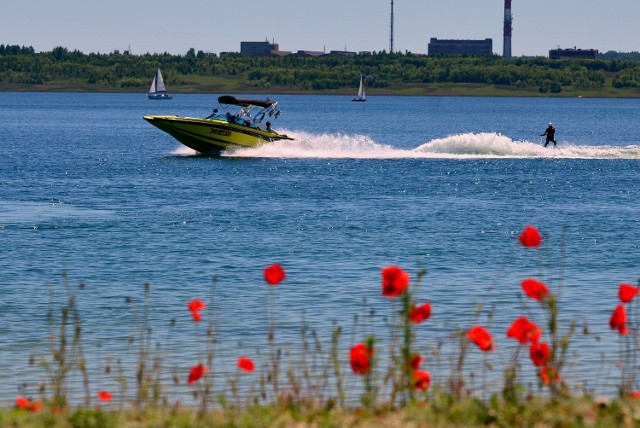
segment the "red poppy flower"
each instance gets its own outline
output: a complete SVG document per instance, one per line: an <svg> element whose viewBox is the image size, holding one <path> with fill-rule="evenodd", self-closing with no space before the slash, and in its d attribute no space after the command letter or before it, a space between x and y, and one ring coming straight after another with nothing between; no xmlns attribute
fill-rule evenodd
<svg viewBox="0 0 640 428"><path fill-rule="evenodd" d="M540 379L545 385L549 385L552 382L559 382L560 378L556 371L551 367L547 366L544 366L539 370L538 375Z"/></svg>
<svg viewBox="0 0 640 428"><path fill-rule="evenodd" d="M192 312L197 311L203 310L206 308L206 304L202 301L199 299L193 299L195 300L191 300L188 304L188 310Z"/></svg>
<svg viewBox="0 0 640 428"><path fill-rule="evenodd" d="M429 388L431 380L430 373L426 371L420 371L418 370L413 373L414 383L414 387L415 389L423 391Z"/></svg>
<svg viewBox="0 0 640 428"><path fill-rule="evenodd" d="M622 305L618 305L614 311L610 319L610 326L612 330L617 329L622 336L628 334L628 329L626 325L627 318L626 313L625 307Z"/></svg>
<svg viewBox="0 0 640 428"><path fill-rule="evenodd" d="M525 317L521 317L514 321L507 331L507 337L511 337L519 341L520 343L535 342L541 337L541 332L539 328L536 324L531 322Z"/></svg>
<svg viewBox="0 0 640 428"><path fill-rule="evenodd" d="M248 372L252 372L256 369L252 360L246 357L240 357L237 362L239 368L244 371Z"/></svg>
<svg viewBox="0 0 640 428"><path fill-rule="evenodd" d="M472 341L483 351L493 351L493 339L488 331L484 328L480 326L475 326L466 333L466 337Z"/></svg>
<svg viewBox="0 0 640 428"><path fill-rule="evenodd" d="M31 405L30 401L27 398L23 397L17 397L15 401L16 407L20 409L29 409Z"/></svg>
<svg viewBox="0 0 640 428"><path fill-rule="evenodd" d="M619 285L619 299L624 303L629 303L638 294L640 290L636 287L629 284L623 284L625 283Z"/></svg>
<svg viewBox="0 0 640 428"><path fill-rule="evenodd" d="M534 226L527 225L521 234L520 233L519 239L523 246L528 247L537 247L541 244L542 238L538 230Z"/></svg>
<svg viewBox="0 0 640 428"><path fill-rule="evenodd" d="M188 384L190 385L194 383L201 378L204 374L208 372L208 369L201 363L197 365L192 367L188 378Z"/></svg>
<svg viewBox="0 0 640 428"><path fill-rule="evenodd" d="M539 366L538 367L546 365L550 360L551 356L549 346L545 343L532 343L530 349L530 357L535 366Z"/></svg>
<svg viewBox="0 0 640 428"><path fill-rule="evenodd" d="M627 397L636 399L640 398L640 391L635 391L630 393L629 394L628 392Z"/></svg>
<svg viewBox="0 0 640 428"><path fill-rule="evenodd" d="M409 274L405 272L400 268L396 266L390 266L382 269L382 295L389 298L394 298L402 294L408 290L409 284Z"/></svg>
<svg viewBox="0 0 640 428"><path fill-rule="evenodd" d="M371 361L373 357L375 350L368 348L365 344L361 343L356 345L351 349L350 354L350 360L352 369L355 374L364 375L368 374L371 368Z"/></svg>
<svg viewBox="0 0 640 428"><path fill-rule="evenodd" d="M424 303L423 305L416 307L412 308L409 314L409 320L414 323L418 324L427 319L431 317L431 305L428 303Z"/></svg>
<svg viewBox="0 0 640 428"><path fill-rule="evenodd" d="M101 401L110 401L112 398L112 393L111 393L107 391L99 391L98 394L98 399Z"/></svg>
<svg viewBox="0 0 640 428"><path fill-rule="evenodd" d="M192 318L194 322L199 322L202 320L202 316L201 316L200 312L196 311L192 311Z"/></svg>
<svg viewBox="0 0 640 428"><path fill-rule="evenodd" d="M30 411L33 412L37 412L41 410L42 408L42 402L40 401L35 401L37 402L32 402L29 408Z"/></svg>
<svg viewBox="0 0 640 428"><path fill-rule="evenodd" d="M533 299L540 301L549 294L549 290L545 284L532 278L528 278L522 281L521 286L527 296Z"/></svg>
<svg viewBox="0 0 640 428"><path fill-rule="evenodd" d="M270 285L276 285L283 281L286 275L284 270L280 264L274 264L264 269L264 273L265 281Z"/></svg>
<svg viewBox="0 0 640 428"><path fill-rule="evenodd" d="M413 357L411 361L411 367L415 370L417 370L418 369L420 364L424 361L424 358L422 356L418 355L417 355Z"/></svg>

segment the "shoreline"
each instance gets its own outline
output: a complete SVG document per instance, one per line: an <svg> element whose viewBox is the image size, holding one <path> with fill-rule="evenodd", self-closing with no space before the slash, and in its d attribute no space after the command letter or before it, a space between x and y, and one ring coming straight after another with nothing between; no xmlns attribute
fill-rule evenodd
<svg viewBox="0 0 640 428"><path fill-rule="evenodd" d="M518 89L485 85L455 84L408 85L403 87L392 87L383 89L369 88L367 92L368 97L389 96L416 96L439 97L445 96L462 97L480 97L573 98L603 98L626 99L640 99L640 90L626 90L610 88L598 90L585 90L575 91L565 90L559 93L543 93L533 90ZM321 91L305 90L298 90L284 87L256 88L245 86L232 87L223 84L216 88L209 85L181 85L168 91L174 95L197 94L239 94L292 95L322 95L353 96L352 91L338 90L325 90ZM0 92L47 92L70 93L114 93L147 95L147 89L139 87L133 88L117 88L98 85L72 84L49 84L39 85L17 84L8 84L0 82Z"/></svg>

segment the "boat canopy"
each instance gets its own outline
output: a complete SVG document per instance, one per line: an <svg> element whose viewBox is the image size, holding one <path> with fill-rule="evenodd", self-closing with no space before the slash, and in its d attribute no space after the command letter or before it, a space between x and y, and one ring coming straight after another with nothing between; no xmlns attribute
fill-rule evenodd
<svg viewBox="0 0 640 428"><path fill-rule="evenodd" d="M232 96L226 95L218 97L218 102L221 104L232 105L236 105L241 107L256 106L264 108L271 107L276 102L269 100L261 100L245 98L239 98Z"/></svg>

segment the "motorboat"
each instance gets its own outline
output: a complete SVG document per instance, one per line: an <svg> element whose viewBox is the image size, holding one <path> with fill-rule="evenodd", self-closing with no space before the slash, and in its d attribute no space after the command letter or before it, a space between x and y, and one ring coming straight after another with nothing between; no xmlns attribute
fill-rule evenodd
<svg viewBox="0 0 640 428"><path fill-rule="evenodd" d="M254 147L267 143L280 140L294 140L286 135L278 133L271 129L271 120L277 119L281 114L277 102L269 99L262 100L225 95L218 98L220 109L214 109L212 114L204 118L183 117L172 115L143 116L145 120L173 137L186 146L202 154L217 155L226 149L239 147L243 148Z"/></svg>
<svg viewBox="0 0 640 428"><path fill-rule="evenodd" d="M172 99L172 95L169 94L166 89L160 67L158 67L150 88L148 94L148 98L154 100L165 100Z"/></svg>

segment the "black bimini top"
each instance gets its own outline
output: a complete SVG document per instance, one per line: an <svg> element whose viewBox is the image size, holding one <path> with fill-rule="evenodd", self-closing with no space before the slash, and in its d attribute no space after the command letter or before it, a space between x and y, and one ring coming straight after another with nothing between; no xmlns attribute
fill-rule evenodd
<svg viewBox="0 0 640 428"><path fill-rule="evenodd" d="M238 98L233 96L225 95L218 98L220 104L232 105L236 105L242 107L246 107L252 105L265 108L269 107L276 102L269 100L261 100L245 98Z"/></svg>

